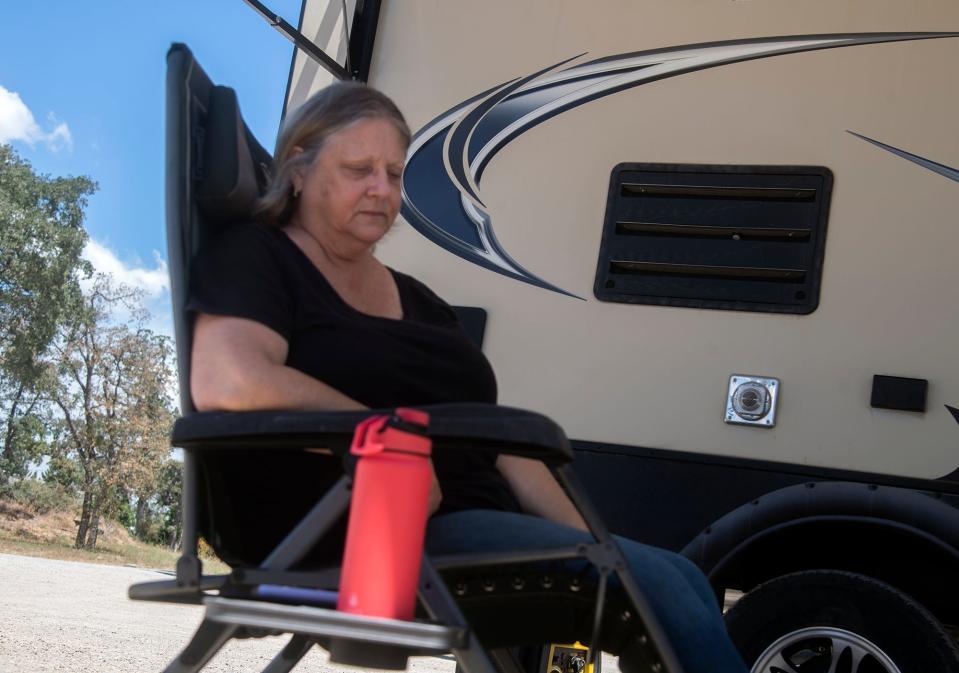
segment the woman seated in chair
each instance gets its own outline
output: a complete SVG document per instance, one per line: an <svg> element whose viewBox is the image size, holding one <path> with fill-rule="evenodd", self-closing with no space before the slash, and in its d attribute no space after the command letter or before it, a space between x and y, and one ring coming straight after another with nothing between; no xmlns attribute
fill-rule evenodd
<svg viewBox="0 0 959 673"><path fill-rule="evenodd" d="M190 309L195 313L191 390L198 410L349 410L459 402L496 403L497 386L490 364L466 334L449 306L418 280L382 265L374 255L375 245L389 232L400 209L402 172L411 134L398 108L384 95L362 84L338 83L317 94L288 117L277 143L275 173L254 222L239 224L201 256L194 272ZM570 545L592 540L573 504L545 466L537 461L479 450L434 456L435 474L426 544L428 553L440 554ZM717 601L704 575L685 557L620 538L633 573L661 621L687 671L706 673L744 671L743 663L725 633ZM620 666L636 670L640 647L625 643Z"/></svg>

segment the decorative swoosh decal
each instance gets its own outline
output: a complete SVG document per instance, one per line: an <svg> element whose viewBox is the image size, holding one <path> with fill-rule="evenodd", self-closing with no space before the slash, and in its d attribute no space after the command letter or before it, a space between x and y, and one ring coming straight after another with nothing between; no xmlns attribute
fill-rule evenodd
<svg viewBox="0 0 959 673"><path fill-rule="evenodd" d="M959 467L951 473L939 478L939 480L959 482ZM958 424L959 422L959 409L953 407L948 405L944 405L951 414Z"/></svg>
<svg viewBox="0 0 959 673"><path fill-rule="evenodd" d="M852 131L847 132L872 144L919 165L954 181L959 182L959 170L924 158L906 151L897 148Z"/></svg>
<svg viewBox="0 0 959 673"><path fill-rule="evenodd" d="M536 73L505 83L458 105L437 117L417 132L409 149L404 177L402 214L409 223L429 240L469 261L506 276L569 296L576 296L534 275L510 257L494 236L491 217L482 199L480 189L482 174L494 155L516 137L560 113L617 92L662 79L722 65L798 52L879 43L959 36L956 32L944 33L891 33L788 36L697 44L616 55L566 67L571 59Z"/></svg>

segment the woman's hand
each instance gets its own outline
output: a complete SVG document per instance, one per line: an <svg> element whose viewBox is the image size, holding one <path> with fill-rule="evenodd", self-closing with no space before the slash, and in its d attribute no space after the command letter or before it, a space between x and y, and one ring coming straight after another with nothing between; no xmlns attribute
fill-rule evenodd
<svg viewBox="0 0 959 673"><path fill-rule="evenodd" d="M428 503L428 516L433 515L438 509L442 501L442 492L431 460L430 464L431 476L431 480Z"/></svg>
<svg viewBox="0 0 959 673"><path fill-rule="evenodd" d="M588 531L586 524L573 503L545 465L540 461L522 457L502 454L497 458L496 467L507 481L524 511L554 522L581 530Z"/></svg>

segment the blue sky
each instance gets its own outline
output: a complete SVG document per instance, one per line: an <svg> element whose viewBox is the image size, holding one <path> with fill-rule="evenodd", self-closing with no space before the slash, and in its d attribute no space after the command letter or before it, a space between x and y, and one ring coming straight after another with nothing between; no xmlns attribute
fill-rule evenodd
<svg viewBox="0 0 959 673"><path fill-rule="evenodd" d="M157 329L169 325L165 270L164 197L163 193L165 53L172 42L186 42L214 81L237 88L244 117L264 146L272 147L280 117L293 46L241 0L164 0L145 2L55 0L41 3L9 3L0 22L0 142L8 142L40 172L56 175L88 175L100 184L87 209L86 228L92 240L88 253L95 265L147 290ZM296 26L299 16L300 0L267 0L266 5Z"/></svg>

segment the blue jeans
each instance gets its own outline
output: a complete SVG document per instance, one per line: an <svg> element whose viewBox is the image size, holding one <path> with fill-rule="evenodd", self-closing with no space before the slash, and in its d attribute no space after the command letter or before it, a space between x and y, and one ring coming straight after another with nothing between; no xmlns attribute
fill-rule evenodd
<svg viewBox="0 0 959 673"><path fill-rule="evenodd" d="M616 536L616 541L625 556L633 576L657 615L687 673L746 673L745 665L727 635L715 595L702 572L688 559L675 553ZM426 552L434 556L472 552L499 552L569 546L594 541L587 533L528 515L488 510L470 510L436 516L427 523ZM621 669L629 668L625 653L620 662ZM570 562L582 566L582 560Z"/></svg>

